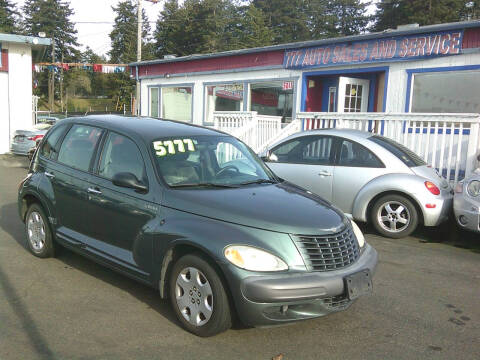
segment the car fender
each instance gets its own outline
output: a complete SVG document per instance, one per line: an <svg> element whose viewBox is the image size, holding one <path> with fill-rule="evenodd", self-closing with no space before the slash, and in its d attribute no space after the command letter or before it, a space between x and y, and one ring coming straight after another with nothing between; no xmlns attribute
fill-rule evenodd
<svg viewBox="0 0 480 360"><path fill-rule="evenodd" d="M363 186L354 199L352 215L354 219L364 222L368 222L368 212L371 201L377 196L382 193L395 192L402 193L413 199L417 205L421 204L419 192L424 189L424 181L421 177L411 174L395 173L380 176L372 180ZM422 216L425 215L421 206L419 206L422 212Z"/></svg>
<svg viewBox="0 0 480 360"><path fill-rule="evenodd" d="M223 253L225 247L232 244L253 246L267 251L281 258L293 269L305 270L305 264L293 241L288 234L259 229L218 220L182 211L164 207L162 212L165 219L159 222L159 228L156 234L154 244L154 259L157 272L155 283L159 284L161 295L164 295L168 269L179 246L186 246L195 249L209 257L213 263L223 270L223 275L229 280L230 274L224 272L231 265L226 259Z"/></svg>
<svg viewBox="0 0 480 360"><path fill-rule="evenodd" d="M54 209L50 206L51 200L47 194L45 194L45 190L46 190L44 186L46 182L42 175L38 173L34 173L23 185L22 189L20 191L19 196L21 201L19 203L19 214L23 222L27 209L22 207L24 206L25 197L30 196L35 197L38 201L44 210L48 218L51 225L56 225L56 220L55 213ZM51 195L53 198L53 189L51 189Z"/></svg>

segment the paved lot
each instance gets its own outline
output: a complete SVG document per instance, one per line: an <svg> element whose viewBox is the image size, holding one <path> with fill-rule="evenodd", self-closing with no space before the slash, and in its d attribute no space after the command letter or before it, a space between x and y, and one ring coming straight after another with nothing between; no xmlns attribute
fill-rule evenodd
<svg viewBox="0 0 480 360"><path fill-rule="evenodd" d="M23 158L2 156L0 160L0 359L86 359L90 358L113 359L269 359L280 354L287 359L478 359L480 352L480 253L476 250L460 248L449 243L433 242L445 240L449 232L448 225L440 231L422 231L414 237L396 241L376 236L367 229L367 240L379 250L380 261L374 284L374 295L359 299L348 311L288 326L262 329L238 327L214 338L201 339L183 331L178 325L168 303L160 300L155 291L66 250L58 258L43 260L32 257L25 248L23 228L16 211L17 184L27 171ZM469 242L480 238L469 236Z"/></svg>

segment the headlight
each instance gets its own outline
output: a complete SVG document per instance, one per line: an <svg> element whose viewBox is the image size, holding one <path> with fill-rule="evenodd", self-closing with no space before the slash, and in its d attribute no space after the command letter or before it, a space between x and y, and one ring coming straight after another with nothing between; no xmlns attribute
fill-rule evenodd
<svg viewBox="0 0 480 360"><path fill-rule="evenodd" d="M363 248L365 244L365 240L364 236L362 232L358 226L354 221L351 221L353 231L356 237L360 248Z"/></svg>
<svg viewBox="0 0 480 360"><path fill-rule="evenodd" d="M475 197L479 195L480 195L480 181L474 180L472 182L471 180L467 187L467 191L470 196Z"/></svg>
<svg viewBox="0 0 480 360"><path fill-rule="evenodd" d="M277 271L288 270L288 266L280 258L265 251L253 247L232 245L225 248L224 253L225 257L233 264L241 268L252 271Z"/></svg>

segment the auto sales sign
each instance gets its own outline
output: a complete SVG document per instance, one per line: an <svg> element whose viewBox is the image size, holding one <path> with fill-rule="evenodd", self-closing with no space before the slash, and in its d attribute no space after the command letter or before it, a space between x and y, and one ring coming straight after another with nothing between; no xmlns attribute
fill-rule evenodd
<svg viewBox="0 0 480 360"><path fill-rule="evenodd" d="M459 54L461 50L463 37L463 31L451 31L411 36L386 38L328 45L318 47L289 50L285 51L283 67L290 69L301 69L315 67L382 62L415 60L443 56Z"/></svg>

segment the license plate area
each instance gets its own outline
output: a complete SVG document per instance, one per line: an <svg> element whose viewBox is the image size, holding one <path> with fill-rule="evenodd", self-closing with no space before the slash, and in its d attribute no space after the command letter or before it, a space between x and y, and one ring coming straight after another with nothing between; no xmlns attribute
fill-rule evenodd
<svg viewBox="0 0 480 360"><path fill-rule="evenodd" d="M356 273L350 275L344 278L345 282L347 296L351 300L357 299L357 298L369 293L373 292L373 285L371 275L369 270L363 270L363 271Z"/></svg>
<svg viewBox="0 0 480 360"><path fill-rule="evenodd" d="M25 136L15 136L14 141L18 143L26 141L25 140Z"/></svg>

